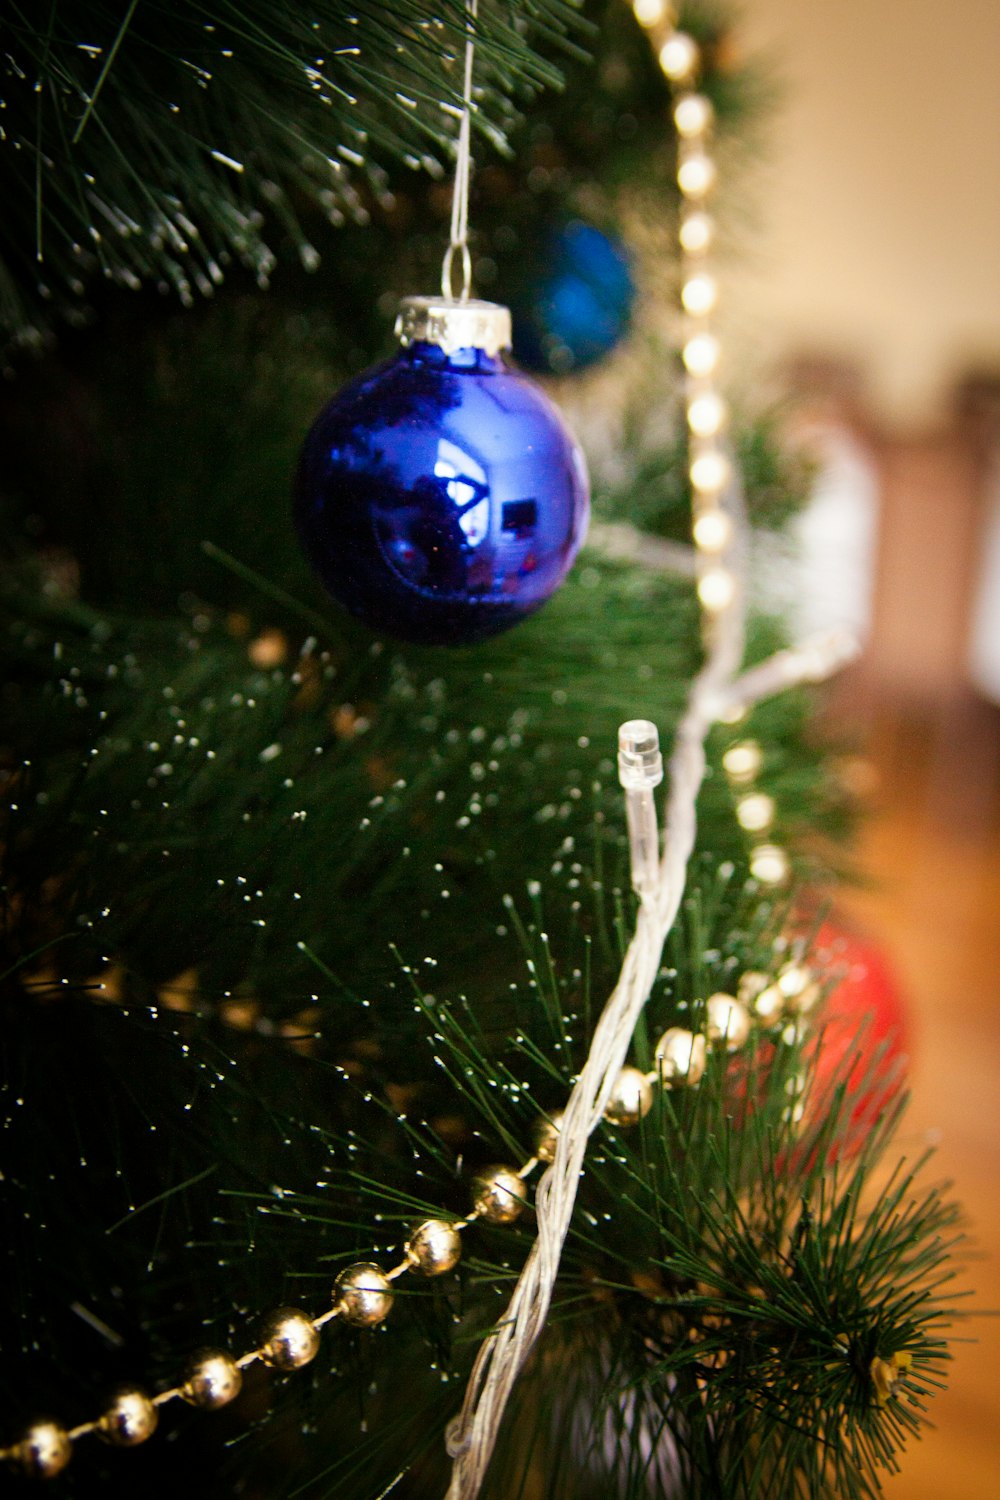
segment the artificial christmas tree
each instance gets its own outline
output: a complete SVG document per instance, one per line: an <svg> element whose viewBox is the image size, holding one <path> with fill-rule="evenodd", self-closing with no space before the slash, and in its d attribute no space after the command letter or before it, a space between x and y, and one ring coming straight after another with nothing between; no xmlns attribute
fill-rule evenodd
<svg viewBox="0 0 1000 1500"><path fill-rule="evenodd" d="M823 998L840 974L802 912L829 886L844 806L796 686L836 666L840 641L785 647L777 624L745 616L747 518L773 525L790 501L760 433L730 440L715 370L711 131L751 93L728 76L718 16L676 18L655 0L576 11L550 0L515 8L315 7L306 20L280 10L57 11L47 31L20 20L11 81L21 120L7 144L15 204L6 306L12 332L31 341L38 301L93 300L96 322L39 365L17 364L8 397L7 721L5 1171L11 1215L4 1363L10 1471L82 1494L471 1495L871 1495L940 1377L953 1206L902 1170L878 1175L900 1104L865 1030L823 1071ZM397 646L327 604L298 554L285 495L304 428L337 377L363 366L388 329L388 293L413 292L440 246L440 166L456 117L483 140L509 129L514 155L480 173L469 269L489 281L531 217L597 193L668 219L678 187L684 376L666 387L642 449L596 453L598 532L557 596L515 632L471 647ZM168 311L97 294L95 278L161 277L186 293L226 253L269 267L260 204L300 252L320 237L316 214L355 218L323 244L329 279L318 294L282 271L267 302L238 284L209 310ZM672 745L665 842L659 850L657 728ZM515 104L568 71L564 102ZM477 92L462 86L470 34L477 40ZM443 451L442 493L467 477ZM52 271L39 292L26 244ZM42 233L54 198L70 226ZM858 1097L879 1099L858 1132ZM430 150L424 187L406 178Z"/></svg>

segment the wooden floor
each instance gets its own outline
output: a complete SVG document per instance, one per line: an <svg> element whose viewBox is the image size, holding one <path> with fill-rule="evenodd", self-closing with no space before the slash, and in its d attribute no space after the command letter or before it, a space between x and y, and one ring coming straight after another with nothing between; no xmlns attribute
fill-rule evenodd
<svg viewBox="0 0 1000 1500"><path fill-rule="evenodd" d="M882 711L875 719L869 744L875 774L874 815L862 837L863 865L877 883L875 890L848 894L841 904L890 955L910 1002L913 1020L912 1103L904 1133L906 1146L930 1139L938 1143L937 1166L967 1209L970 1237L978 1256L965 1273L978 1314L960 1332L974 1341L957 1347L950 1389L932 1404L934 1428L904 1455L901 1473L886 1482L888 1500L993 1500L1000 1495L1000 1319L987 1316L988 1309L1000 1309L1000 712L964 699L917 717Z"/></svg>

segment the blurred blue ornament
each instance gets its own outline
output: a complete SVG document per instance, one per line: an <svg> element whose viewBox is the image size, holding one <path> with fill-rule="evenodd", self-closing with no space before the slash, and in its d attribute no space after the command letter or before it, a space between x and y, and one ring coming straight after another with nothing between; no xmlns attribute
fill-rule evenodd
<svg viewBox="0 0 1000 1500"><path fill-rule="evenodd" d="M509 313L495 304L411 298L404 301L397 329L403 346L395 356L343 388L320 413L304 444L296 484L295 519L307 556L333 597L373 628L415 643L459 645L477 641L510 627L540 607L562 582L583 540L590 509L584 459L556 407L535 385L506 364L500 350L509 343Z"/></svg>
<svg viewBox="0 0 1000 1500"><path fill-rule="evenodd" d="M543 240L540 271L525 284L513 301L513 349L518 362L532 371L561 374L590 365L612 351L624 337L630 325L636 294L629 257L622 241L576 219L547 234Z"/></svg>

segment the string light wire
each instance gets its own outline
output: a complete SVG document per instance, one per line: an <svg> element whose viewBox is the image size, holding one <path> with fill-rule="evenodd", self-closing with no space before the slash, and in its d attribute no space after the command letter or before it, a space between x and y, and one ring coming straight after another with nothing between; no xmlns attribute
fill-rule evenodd
<svg viewBox="0 0 1000 1500"><path fill-rule="evenodd" d="M706 322L716 303L716 284L702 263L712 238L712 224L703 207L717 176L707 147L713 112L709 99L693 91L701 60L697 42L675 29L675 16L664 0L633 0L637 19L652 35L662 70L675 91L674 114L681 139L677 177L683 203L679 231L685 329L686 403L690 445L695 568L707 655L678 727L670 763L662 858L652 875L649 862L649 805L629 820L634 885L640 901L635 928L617 982L594 1031L589 1054L562 1115L553 1157L536 1190L537 1234L507 1308L477 1354L461 1411L448 1427L447 1446L454 1463L446 1500L476 1500L490 1461L510 1393L545 1324L574 1207L588 1140L602 1118L660 966L663 948L683 899L688 861L695 847L697 797L707 769L705 742L712 724L743 711L762 696L826 675L854 655L854 643L843 637L790 650L741 676L746 620L747 523L743 493L725 437L727 411L713 384L719 347ZM635 720L622 728L633 738Z"/></svg>
<svg viewBox="0 0 1000 1500"><path fill-rule="evenodd" d="M742 661L744 641L744 590L738 587L728 608L719 617L710 654L693 685L686 710L678 728L670 763L663 852L655 885L642 891L636 925L618 980L595 1029L588 1058L566 1104L553 1161L539 1182L536 1194L537 1235L507 1309L477 1355L461 1412L448 1428L447 1443L454 1464L446 1500L475 1500L483 1481L511 1390L545 1323L572 1214L588 1138L601 1119L659 969L663 946L680 906L696 832L696 800L706 769L705 739L714 719L715 706L724 699ZM734 525L731 553L743 552L743 499L733 478L726 503Z"/></svg>

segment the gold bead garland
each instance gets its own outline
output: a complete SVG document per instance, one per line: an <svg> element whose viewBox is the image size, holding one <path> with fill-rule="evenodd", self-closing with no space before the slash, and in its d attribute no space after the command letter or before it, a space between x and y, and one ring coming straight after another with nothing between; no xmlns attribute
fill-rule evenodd
<svg viewBox="0 0 1000 1500"><path fill-rule="evenodd" d="M747 739L734 742L723 754L722 766L735 797L735 815L740 827L752 837L749 858L750 873L761 885L775 887L784 885L791 871L790 861L784 849L767 836L771 832L777 812L774 798L757 787L756 782L763 766L763 753L757 741Z"/></svg>
<svg viewBox="0 0 1000 1500"><path fill-rule="evenodd" d="M239 1395L245 1369L257 1361L284 1374L305 1367L319 1352L321 1328L334 1319L357 1328L374 1328L388 1317L395 1299L394 1282L407 1272L429 1278L454 1270L461 1257L461 1234L478 1219L501 1225L514 1223L528 1202L526 1180L537 1166L552 1161L564 1112L557 1108L536 1121L533 1130L534 1154L519 1168L499 1163L481 1169L470 1182L473 1207L464 1219L427 1218L414 1225L403 1244L403 1258L388 1271L367 1260L350 1265L336 1278L330 1309L315 1317L296 1307L280 1307L261 1322L257 1346L239 1357L218 1349L201 1350L189 1363L183 1383L152 1396L134 1386L119 1388L100 1417L70 1429L49 1418L35 1420L16 1444L0 1452L0 1456L32 1478L55 1478L69 1463L76 1440L93 1432L115 1447L133 1447L145 1442L156 1430L159 1408L176 1398L204 1411L220 1410ZM638 1124L652 1109L654 1087L696 1086L704 1075L710 1046L733 1052L746 1043L755 1024L769 1029L811 1009L821 989L812 972L799 962L786 964L775 977L749 970L740 979L735 996L718 991L705 1001L705 1033L674 1025L661 1036L654 1049L655 1068L649 1073L630 1065L619 1070L605 1108L605 1117L615 1128L628 1129Z"/></svg>
<svg viewBox="0 0 1000 1500"><path fill-rule="evenodd" d="M696 39L677 28L677 7L669 0L632 0L635 17L648 34L660 67L671 88L673 117L678 139L676 179L682 200L677 233L680 252L680 303L684 319L681 357L685 372L685 398L697 587L706 627L733 603L737 585L726 556L732 540L732 523L722 501L732 473L725 445L729 411L714 382L722 350L710 322L718 303L718 286L707 261L716 231L708 208L718 173L710 150L715 108L699 87L703 56ZM646 1081L699 1083L707 1063L707 1044L717 1044L734 1053L748 1040L754 1019L768 1026L782 1019L793 1000L785 972L774 987L765 975L759 989L741 984L738 996L718 992L705 1001L705 1036L674 1026L661 1037L655 1048L657 1070ZM788 856L779 845L765 841L777 815L774 799L754 786L764 760L759 746L749 741L729 747L722 763L736 796L736 820L754 839L749 859L751 873L762 885L781 886L791 872ZM615 1123L635 1124L649 1108L651 1097L635 1092L634 1069L622 1070L605 1114Z"/></svg>
<svg viewBox="0 0 1000 1500"><path fill-rule="evenodd" d="M701 48L695 39L677 28L677 9L666 0L633 0L633 14L647 33L661 69L670 86L678 145L676 180L682 198L677 238L680 251L680 301L684 319L681 355L683 364L690 479L693 496L692 537L695 547L698 596L708 623L732 603L737 583L724 557L732 536L731 522L721 502L730 478L730 463L724 447L728 420L727 405L714 384L721 349L709 323L718 301L718 288L706 261L714 240L714 225L708 209L718 173L710 149L715 110L710 99L698 89L702 66Z"/></svg>
<svg viewBox="0 0 1000 1500"><path fill-rule="evenodd" d="M69 1429L49 1418L34 1421L17 1444L0 1451L0 1458L16 1465L28 1477L52 1478L62 1471L71 1459L74 1441L93 1432L118 1448L137 1446L151 1437L157 1425L159 1407L177 1398L206 1411L219 1409L240 1394L244 1368L258 1361L285 1374L309 1364L319 1351L321 1327L335 1318L360 1329L378 1326L387 1316L394 1302L393 1282L407 1271L433 1277L455 1268L461 1256L460 1232L480 1217L494 1223L510 1223L520 1215L528 1199L524 1180L539 1162L534 1155L520 1169L499 1165L484 1169L473 1181L474 1208L464 1220L425 1219L411 1231L404 1248L405 1258L387 1272L373 1262L358 1262L346 1268L336 1279L331 1308L314 1318L298 1308L282 1307L263 1319L258 1346L237 1358L224 1351L208 1350L194 1357L183 1384L150 1397L137 1386L119 1389L99 1418Z"/></svg>

